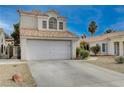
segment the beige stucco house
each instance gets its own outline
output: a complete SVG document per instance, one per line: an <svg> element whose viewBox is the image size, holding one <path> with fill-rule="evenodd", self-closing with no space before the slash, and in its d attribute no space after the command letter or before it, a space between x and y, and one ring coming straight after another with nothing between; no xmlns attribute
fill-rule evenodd
<svg viewBox="0 0 124 93"><path fill-rule="evenodd" d="M90 37L92 38L83 39L87 42L88 42L90 47L95 46L97 44L101 47L100 52L101 55L111 55L124 56L124 31L117 31L115 32L114 32L106 34L101 35L96 37Z"/></svg>
<svg viewBox="0 0 124 93"><path fill-rule="evenodd" d="M39 10L28 11L30 12L26 11L18 10L20 17L20 33L21 57L22 60L41 60L58 59L67 59L76 58L76 41L78 40L78 36L68 31L67 32L66 22L66 18L62 16L60 16L58 12L53 10L50 10L46 12L38 11Z"/></svg>
<svg viewBox="0 0 124 93"><path fill-rule="evenodd" d="M9 55L10 57L10 51L13 57L14 56L13 54L14 48L13 50L14 46L14 41L12 37L11 37L7 34L5 32L2 27L1 29L0 27L0 57L1 59L10 58ZM11 50L9 46L9 45L13 46Z"/></svg>

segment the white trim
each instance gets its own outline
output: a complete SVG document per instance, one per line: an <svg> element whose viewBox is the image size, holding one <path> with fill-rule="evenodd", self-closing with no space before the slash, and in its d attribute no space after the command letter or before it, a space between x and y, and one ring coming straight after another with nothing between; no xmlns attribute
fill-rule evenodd
<svg viewBox="0 0 124 93"><path fill-rule="evenodd" d="M70 37L65 38L67 37L60 38L62 37L58 38L60 37L53 38L52 36L51 38L45 37L38 37L26 36L20 36L20 40L22 38L27 39L25 38L30 39L41 39L54 40L54 39L57 40L78 40L78 38L75 38L71 37L69 38Z"/></svg>

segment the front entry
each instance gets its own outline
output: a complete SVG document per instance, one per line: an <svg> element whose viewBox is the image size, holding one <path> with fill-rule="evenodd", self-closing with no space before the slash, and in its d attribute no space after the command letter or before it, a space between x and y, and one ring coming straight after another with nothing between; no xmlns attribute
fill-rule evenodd
<svg viewBox="0 0 124 93"><path fill-rule="evenodd" d="M119 42L114 42L114 54L117 56L119 56L120 52L119 51Z"/></svg>

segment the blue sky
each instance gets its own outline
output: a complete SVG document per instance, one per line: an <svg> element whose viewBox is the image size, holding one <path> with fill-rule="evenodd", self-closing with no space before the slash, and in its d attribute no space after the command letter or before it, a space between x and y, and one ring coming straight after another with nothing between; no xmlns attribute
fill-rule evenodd
<svg viewBox="0 0 124 93"><path fill-rule="evenodd" d="M97 25L98 25L98 29L95 34L96 36L102 34L107 29L120 30L124 30L124 6L92 6L80 5L74 6L70 5L60 6L61 5L55 6L44 6L46 5L38 6L27 6L29 5L21 6L11 6L13 5L7 6L2 6L1 4L0 9L0 27L4 28L6 33L11 34L13 30L13 24L17 23L19 20L19 16L17 12L17 9L26 10L24 11L29 11L33 9L33 10L37 9L45 12L46 11L50 9L54 9L58 11L59 12L61 16L63 16L67 17L67 27L69 31L73 31L71 32L78 34L76 35L87 34L85 35L90 36L90 33L88 31L88 26L91 21L96 21Z"/></svg>

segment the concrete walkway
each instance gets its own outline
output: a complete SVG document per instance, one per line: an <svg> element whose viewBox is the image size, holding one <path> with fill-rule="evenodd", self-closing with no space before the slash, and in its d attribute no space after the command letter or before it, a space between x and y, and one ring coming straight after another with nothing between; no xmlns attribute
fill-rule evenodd
<svg viewBox="0 0 124 93"><path fill-rule="evenodd" d="M0 65L3 64L18 64L25 63L25 61L22 61L18 59L0 59Z"/></svg>
<svg viewBox="0 0 124 93"><path fill-rule="evenodd" d="M57 61L45 61L37 62L39 61L32 62L28 62L28 64L31 70L33 76L37 84L37 86L42 87L76 87L86 86L91 87L108 87L123 86L124 88L124 74L123 74L116 72L103 68L84 62L72 60L61 60Z"/></svg>

